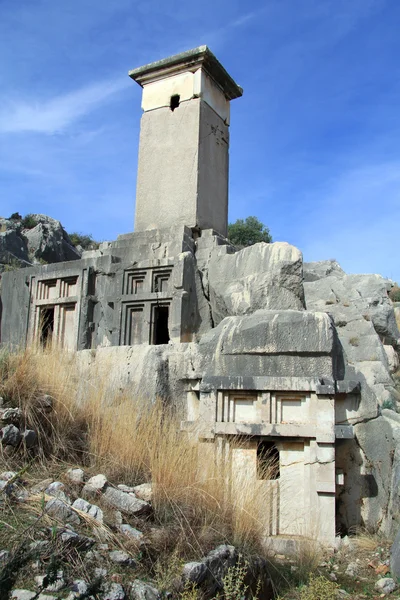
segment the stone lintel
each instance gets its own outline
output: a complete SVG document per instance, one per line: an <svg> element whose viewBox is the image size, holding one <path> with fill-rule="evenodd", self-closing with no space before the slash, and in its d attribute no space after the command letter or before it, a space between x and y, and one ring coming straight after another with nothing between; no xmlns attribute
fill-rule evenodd
<svg viewBox="0 0 400 600"><path fill-rule="evenodd" d="M129 71L129 76L134 80L142 87L146 84L150 83L185 72L194 72L201 68L208 74L222 91L228 101L243 96L243 90L231 77L207 46L203 45L193 49L143 66Z"/></svg>
<svg viewBox="0 0 400 600"><path fill-rule="evenodd" d="M269 391L301 392L316 391L318 387L318 378L302 377L283 377L261 376L209 376L203 378L199 389L204 393L210 392L218 390Z"/></svg>

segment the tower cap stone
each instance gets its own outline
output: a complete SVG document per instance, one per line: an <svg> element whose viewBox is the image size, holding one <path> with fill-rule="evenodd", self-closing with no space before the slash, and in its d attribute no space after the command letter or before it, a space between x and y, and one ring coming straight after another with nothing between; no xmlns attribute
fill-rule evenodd
<svg viewBox="0 0 400 600"><path fill-rule="evenodd" d="M240 97L243 93L243 89L237 85L207 46L203 45L198 47L146 65L129 71L129 76L138 83L142 87L146 84L178 74L187 71L196 72L200 67L208 74L222 91L228 101Z"/></svg>

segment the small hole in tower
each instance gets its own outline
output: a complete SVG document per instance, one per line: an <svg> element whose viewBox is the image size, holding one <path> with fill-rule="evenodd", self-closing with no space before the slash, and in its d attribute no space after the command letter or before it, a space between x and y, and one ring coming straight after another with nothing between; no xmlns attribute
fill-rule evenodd
<svg viewBox="0 0 400 600"><path fill-rule="evenodd" d="M178 106L179 108L180 100L180 95L176 94L177 95L172 95L170 101L170 107L171 111L174 111Z"/></svg>

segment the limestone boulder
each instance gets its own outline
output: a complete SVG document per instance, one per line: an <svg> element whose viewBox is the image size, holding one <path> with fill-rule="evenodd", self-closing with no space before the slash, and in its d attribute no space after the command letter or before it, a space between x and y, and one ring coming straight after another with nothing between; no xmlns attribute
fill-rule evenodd
<svg viewBox="0 0 400 600"><path fill-rule="evenodd" d="M272 244L258 243L233 254L226 253L226 248L212 250L208 266L208 290L214 324L219 324L226 316L239 316L251 314L260 309L289 309L300 310L304 308L302 254L298 249L288 243L278 242Z"/></svg>
<svg viewBox="0 0 400 600"><path fill-rule="evenodd" d="M396 322L393 305L388 295L393 283L377 274L345 275L341 274L338 276L337 271L333 271L327 277L304 282L304 290L307 309L312 310L324 310L332 314L337 325L344 325L361 318L372 322L375 329L385 343L395 346L399 343L400 335Z"/></svg>
<svg viewBox="0 0 400 600"><path fill-rule="evenodd" d="M80 259L81 256L79 252L73 245L68 235L62 226L60 222L44 215L36 214L31 216L38 224L31 229L24 229L22 232L27 241L28 253L34 262L39 262L43 261L49 263L60 262Z"/></svg>
<svg viewBox="0 0 400 600"><path fill-rule="evenodd" d="M147 583L140 580L135 580L130 584L129 589L129 598L132 600L160 600L161 596L160 592L154 587Z"/></svg>
<svg viewBox="0 0 400 600"><path fill-rule="evenodd" d="M240 561L240 557L236 548L230 545L222 544L212 551L200 561L196 562L186 563L183 567L181 578L183 590L189 584L195 585L200 591L202 598L209 599L214 598L223 592L224 586L224 579L230 569L240 565L244 568L244 583L248 586L250 594L257 590L258 597L268 600L274 598L267 561L258 557L253 557L244 565Z"/></svg>
<svg viewBox="0 0 400 600"><path fill-rule="evenodd" d="M360 450L362 465L358 473L353 473L353 484L360 486L359 490L360 506L362 521L367 529L374 531L378 530L389 535L392 525L389 509L392 480L392 464L395 447L395 441L393 437L392 428L382 415L364 423L359 423L354 426L355 437Z"/></svg>
<svg viewBox="0 0 400 600"><path fill-rule="evenodd" d="M254 376L307 377L316 378L320 377L341 378L342 370L334 325L326 313L289 310L260 310L251 315L240 317L227 317L214 329L202 337L199 347L203 355L207 375L229 376L233 373L240 376L250 375Z"/></svg>
<svg viewBox="0 0 400 600"><path fill-rule="evenodd" d="M151 508L150 504L116 488L108 487L102 496L105 503L114 508L133 516L145 516L151 513Z"/></svg>
<svg viewBox="0 0 400 600"><path fill-rule="evenodd" d="M330 275L334 275L337 277L344 277L345 273L337 261L332 259L323 261L303 263L303 269L304 281L307 282L317 281L326 277Z"/></svg>
<svg viewBox="0 0 400 600"><path fill-rule="evenodd" d="M26 241L22 236L18 235L18 231L11 229L0 233L0 263L7 264L16 264L16 266L29 266L29 262L28 249Z"/></svg>

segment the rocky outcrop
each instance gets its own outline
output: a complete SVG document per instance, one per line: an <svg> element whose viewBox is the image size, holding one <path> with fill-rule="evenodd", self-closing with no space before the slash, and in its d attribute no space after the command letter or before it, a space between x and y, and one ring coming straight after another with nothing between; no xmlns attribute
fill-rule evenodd
<svg viewBox="0 0 400 600"><path fill-rule="evenodd" d="M223 253L217 248L212 251L208 265L208 286L213 320L215 325L219 324L226 316L240 316L250 314L260 309L276 309L283 310L287 309L300 310L304 308L304 302L302 276L302 253L296 248L287 243L277 242L272 244L258 243L233 254Z"/></svg>
<svg viewBox="0 0 400 600"><path fill-rule="evenodd" d="M35 213L32 217L38 224L30 230L24 230L23 233L27 241L28 249L29 254L35 262L43 261L47 263L60 262L80 259L80 254L77 249L73 246L71 240L59 221L46 216Z"/></svg>
<svg viewBox="0 0 400 600"><path fill-rule="evenodd" d="M0 218L0 272L8 269L19 268L38 264L60 262L80 259L81 253L73 245L67 233L62 226L60 222L45 215L39 214L31 214L28 219L16 218L10 219Z"/></svg>
<svg viewBox="0 0 400 600"><path fill-rule="evenodd" d="M319 263L305 263L304 268L304 287L307 310L322 310L329 313L336 327L338 338L342 346L347 377L360 380L362 388L361 401L348 416L348 421L354 424L355 441L339 443L337 450L337 464L339 468L344 456L352 459L346 463L352 465L346 475L346 483L338 497L339 520L349 529L361 521L370 530L379 530L387 534L393 533L400 518L400 498L398 492L400 477L400 418L396 413L400 396L392 376L398 365L398 356L400 332L397 327L393 305L388 295L393 283L378 275L347 275L335 261L323 261Z"/></svg>
<svg viewBox="0 0 400 600"><path fill-rule="evenodd" d="M391 374L397 365L396 354L399 346L400 334L397 325L393 305L388 295L393 283L378 275L346 275L335 261L324 261L320 263L305 263L304 268L304 287L307 310L323 310L332 316L347 360L347 371L360 374L375 394L378 402L381 406L395 406L400 397L394 386Z"/></svg>

